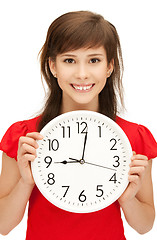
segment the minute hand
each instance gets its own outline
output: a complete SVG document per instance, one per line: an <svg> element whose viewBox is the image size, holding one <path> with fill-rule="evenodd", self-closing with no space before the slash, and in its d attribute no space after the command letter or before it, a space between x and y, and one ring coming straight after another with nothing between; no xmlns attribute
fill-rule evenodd
<svg viewBox="0 0 157 240"><path fill-rule="evenodd" d="M99 165L91 163L85 161L85 163L91 165L103 168L115 171L118 171L115 169L111 168Z"/></svg>
<svg viewBox="0 0 157 240"><path fill-rule="evenodd" d="M82 156L82 160L84 160L84 156L85 150L87 139L87 132L86 132L84 140L84 143Z"/></svg>
<svg viewBox="0 0 157 240"><path fill-rule="evenodd" d="M85 160L84 164L87 164L99 167L111 170L116 171L118 170L111 168L100 165L92 163L86 162ZM69 158L70 160L74 160L80 162L82 160L78 160L73 158Z"/></svg>

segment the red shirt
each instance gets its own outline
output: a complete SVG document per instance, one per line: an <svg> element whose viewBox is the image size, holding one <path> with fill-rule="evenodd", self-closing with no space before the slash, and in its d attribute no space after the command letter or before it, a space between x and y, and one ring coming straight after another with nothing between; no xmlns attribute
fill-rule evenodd
<svg viewBox="0 0 157 240"><path fill-rule="evenodd" d="M123 225L121 217L120 208L118 201L112 204L108 207L102 210L93 213L81 214L71 213L60 209L51 204L48 200L46 200L35 186L32 192L29 202L28 218L26 240L66 240L88 240L125 240ZM129 122L121 118L117 117L117 123L127 135L133 150L138 154L146 155L149 159L157 157L157 143L149 130L144 126ZM15 123L7 130L0 144L0 150L6 153L9 157L17 159L18 140L20 136L25 136L29 132L37 131L37 124L40 117L37 117L32 119Z"/></svg>

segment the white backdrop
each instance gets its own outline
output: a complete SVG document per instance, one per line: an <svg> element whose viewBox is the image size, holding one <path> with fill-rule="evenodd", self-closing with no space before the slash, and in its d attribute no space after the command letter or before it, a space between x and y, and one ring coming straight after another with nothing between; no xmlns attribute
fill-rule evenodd
<svg viewBox="0 0 157 240"><path fill-rule="evenodd" d="M125 70L124 75L125 99L127 111L123 116L128 120L142 124L148 127L151 131L157 140L156 121L156 106L157 102L156 98L157 80L156 71L157 37L156 22L157 24L156 4L156 0L134 0L130 1L120 0L99 0L95 1L87 0L72 1L68 0L64 1L42 0L44 1L32 0L23 1L17 0L6 0L0 2L0 27L1 31L0 46L0 139L11 124L17 121L30 118L36 114L41 108L44 97L44 93L40 78L40 71L37 56L44 42L48 27L54 19L65 12L79 10L90 10L101 14L108 20L113 23L116 27L120 36L124 61ZM125 233L128 240L136 239L137 240L155 240L157 236L157 219L155 222L153 229L148 233L144 235L140 235L130 228L124 218ZM25 236L27 213L26 213L24 219L8 236L0 236L0 240L24 240ZM155 204L157 208L157 179L156 175L157 163L157 158L153 162L153 176Z"/></svg>

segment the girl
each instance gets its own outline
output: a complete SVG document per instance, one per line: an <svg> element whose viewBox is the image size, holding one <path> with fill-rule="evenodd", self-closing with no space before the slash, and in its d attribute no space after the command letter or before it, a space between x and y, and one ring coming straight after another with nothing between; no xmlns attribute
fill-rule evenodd
<svg viewBox="0 0 157 240"><path fill-rule="evenodd" d="M28 200L29 201L28 220L26 238L28 240L58 239L79 240L89 239L102 240L125 240L123 225L120 212L121 207L127 221L137 232L142 234L147 232L152 228L155 216L151 175L152 158L157 157L157 143L148 129L143 126L129 122L117 116L118 112L118 100L123 107L123 95L122 78L123 66L121 50L118 34L114 26L99 15L86 11L66 13L54 21L49 28L44 46L41 50L40 60L41 64L41 72L47 83L49 90L45 107L41 115L33 119L17 122L10 127L5 134L0 144L0 148L3 152L2 169L0 180L0 233L6 235L22 220ZM58 115L73 110L90 110L102 113L115 121L124 130L128 137L132 146L133 151L128 178L130 183L125 191L119 199L108 207L102 210L93 213L83 214L77 214L64 211L54 206L44 198L35 185L32 175L30 166L30 162L36 158L36 150L38 147L36 140L43 139L39 132L48 122Z"/></svg>

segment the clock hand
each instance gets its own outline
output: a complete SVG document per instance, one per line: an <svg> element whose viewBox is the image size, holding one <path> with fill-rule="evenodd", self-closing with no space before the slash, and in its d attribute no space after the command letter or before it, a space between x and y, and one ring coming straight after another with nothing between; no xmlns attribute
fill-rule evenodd
<svg viewBox="0 0 157 240"><path fill-rule="evenodd" d="M92 163L87 162L83 160L84 159L78 160L73 158L69 158L69 159L74 160L81 163L82 164L86 163L87 164L95 166L100 167L111 170L116 171L118 170L111 168L100 165Z"/></svg>
<svg viewBox="0 0 157 240"><path fill-rule="evenodd" d="M111 168L99 165L87 162L84 163L92 165L99 167L105 168L110 170L117 171L116 169Z"/></svg>
<svg viewBox="0 0 157 240"><path fill-rule="evenodd" d="M76 163L80 162L76 160L72 161L68 161L64 160L65 161L57 162L53 162L56 163L60 163L64 164L71 163Z"/></svg>
<svg viewBox="0 0 157 240"><path fill-rule="evenodd" d="M85 147L86 147L87 137L87 133L89 132L86 132L84 140L84 144L83 148L82 159L84 159Z"/></svg>

